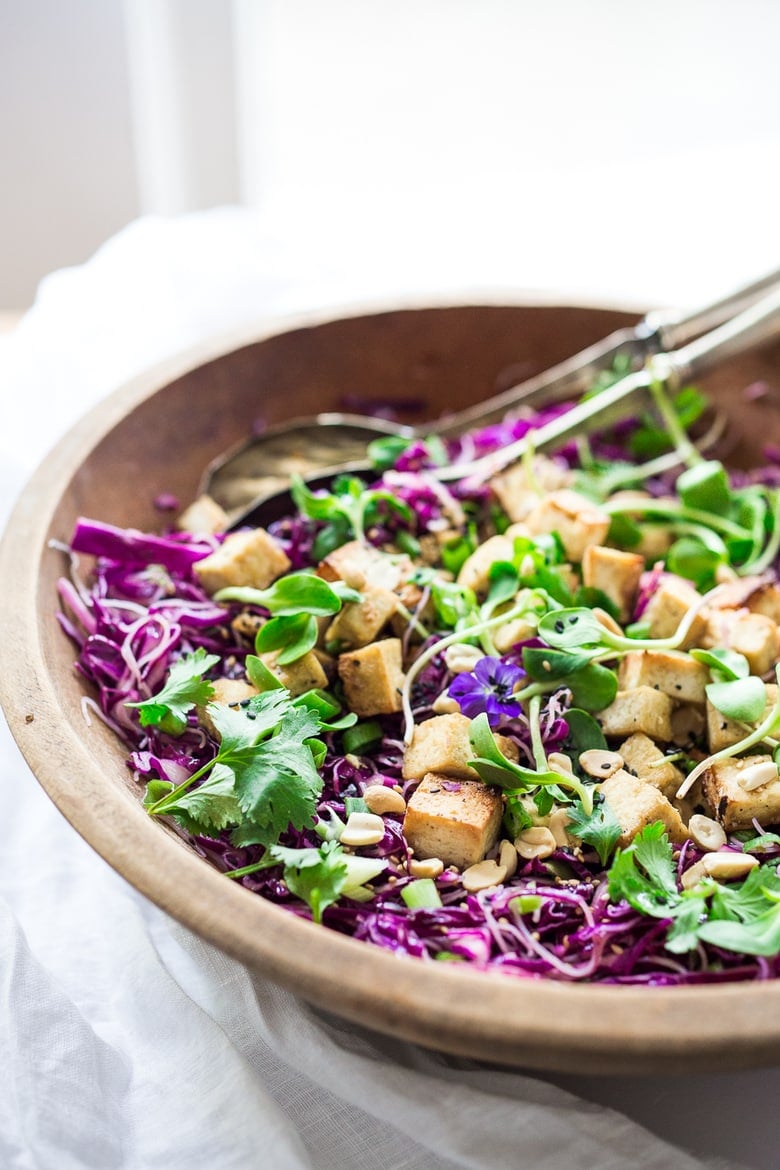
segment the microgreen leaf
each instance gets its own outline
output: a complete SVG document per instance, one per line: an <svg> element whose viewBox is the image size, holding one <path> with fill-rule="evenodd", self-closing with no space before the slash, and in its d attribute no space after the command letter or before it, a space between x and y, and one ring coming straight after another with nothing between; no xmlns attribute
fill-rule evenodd
<svg viewBox="0 0 780 1170"><path fill-rule="evenodd" d="M592 715L581 709L571 708L563 715L569 730L562 746L562 751L574 761L576 769L579 755L586 750L607 748L607 743L601 728Z"/></svg>
<svg viewBox="0 0 780 1170"><path fill-rule="evenodd" d="M731 502L729 480L723 465L717 461L703 461L683 471L677 479L676 490L683 504L687 507L723 515L729 512Z"/></svg>
<svg viewBox="0 0 780 1170"><path fill-rule="evenodd" d="M327 616L337 613L341 607L342 600L336 588L336 583L330 584L312 572L300 571L283 576L266 589L256 589L249 587L226 587L213 596L221 601L236 601L246 604L252 604L267 610L273 615L288 616L303 613L319 616ZM360 599L360 595L351 590L350 600Z"/></svg>
<svg viewBox="0 0 780 1170"><path fill-rule="evenodd" d="M277 675L258 657L254 655L247 655L245 662L245 669L248 679L257 690L261 692L276 689L283 688L283 684Z"/></svg>
<svg viewBox="0 0 780 1170"><path fill-rule="evenodd" d="M563 608L545 615L539 622L539 636L556 649L567 650L581 649L586 647L595 648L605 644L608 632L588 608Z"/></svg>
<svg viewBox="0 0 780 1170"><path fill-rule="evenodd" d="M183 656L171 665L166 683L154 697L138 702L127 702L126 706L139 709L141 727L158 726L169 734L179 735L187 725L187 715L195 705L206 703L213 693L213 685L202 676L219 662L219 655L207 654L200 646L194 653Z"/></svg>
<svg viewBox="0 0 780 1170"><path fill-rule="evenodd" d="M716 709L728 718L747 723L755 723L764 713L767 701L766 687L760 678L752 675L746 678L741 678L731 681L712 683L705 687L707 698Z"/></svg>
<svg viewBox="0 0 780 1170"><path fill-rule="evenodd" d="M572 694L575 705L588 711L599 711L610 705L615 698L618 688L617 676L614 671L597 663L591 663L569 677L567 684Z"/></svg>
<svg viewBox="0 0 780 1170"><path fill-rule="evenodd" d="M376 470L381 472L393 467L408 448L412 440L398 435L386 435L373 440L368 444L367 453L369 459Z"/></svg>
<svg viewBox="0 0 780 1170"><path fill-rule="evenodd" d="M529 677L540 682L544 682L567 678L588 664L592 656L591 652L581 652L577 653L550 649L543 647L525 647L522 652L523 665Z"/></svg>
<svg viewBox="0 0 780 1170"><path fill-rule="evenodd" d="M510 790L533 789L540 785L555 785L570 789L577 793L585 806L590 809L592 802L591 792L583 786L576 777L566 777L550 771L533 770L509 760L502 753L491 730L486 713L482 713L471 722L469 736L471 745L476 754L476 758L467 762L468 766L474 770L485 783Z"/></svg>
<svg viewBox="0 0 780 1170"><path fill-rule="evenodd" d="M724 682L747 678L750 674L750 665L744 655L730 649L700 649L696 648L689 651L691 657L709 667L715 682Z"/></svg>
<svg viewBox="0 0 780 1170"><path fill-rule="evenodd" d="M272 618L259 628L255 641L255 648L258 655L274 651L280 650L277 661L281 665L286 665L300 658L315 646L318 638L318 628L316 618L306 613L301 613L291 616L281 616Z"/></svg>

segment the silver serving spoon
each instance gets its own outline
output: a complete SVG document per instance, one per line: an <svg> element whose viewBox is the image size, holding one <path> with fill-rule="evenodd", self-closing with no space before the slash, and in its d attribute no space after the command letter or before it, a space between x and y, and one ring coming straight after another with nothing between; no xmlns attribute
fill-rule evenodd
<svg viewBox="0 0 780 1170"><path fill-rule="evenodd" d="M372 472L366 457L366 446L376 437L391 435L410 439L437 435L445 439L504 418L509 410L576 399L591 387L598 374L611 368L620 357L635 369L643 363L657 362L653 374L640 370L534 433L533 446L539 451L562 445L570 438L606 426L635 409L635 397L646 393L653 381L697 377L717 362L771 338L771 294L756 303L769 288L777 293L780 272L775 272L694 313L683 315L667 312L650 313L633 328L622 329L542 374L470 408L414 428L383 420L335 412L287 422L256 436L214 461L206 470L199 491L211 496L227 512L231 528L245 522L266 523L282 514L290 499L286 491L293 473L303 476L311 486L320 486L340 472ZM431 473L443 481L473 475L485 478L522 456L529 443L525 439L481 461L437 469ZM709 330L699 342L690 340Z"/></svg>

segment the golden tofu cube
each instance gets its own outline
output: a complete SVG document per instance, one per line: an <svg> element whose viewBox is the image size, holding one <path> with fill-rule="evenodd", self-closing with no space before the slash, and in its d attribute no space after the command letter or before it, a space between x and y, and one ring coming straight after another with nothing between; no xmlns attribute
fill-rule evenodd
<svg viewBox="0 0 780 1170"><path fill-rule="evenodd" d="M193 565L193 570L204 589L211 595L221 589L233 586L264 589L290 568L291 561L274 539L262 528L230 533L218 549Z"/></svg>
<svg viewBox="0 0 780 1170"><path fill-rule="evenodd" d="M715 762L702 775L702 790L716 817L727 833L752 828L754 818L764 827L780 824L780 778L773 779L757 788L747 789L740 784L740 779L752 766L773 763L770 755L754 755L735 759L728 759Z"/></svg>
<svg viewBox="0 0 780 1170"><path fill-rule="evenodd" d="M556 533L561 540L567 559L575 563L582 561L586 548L592 545L601 545L606 537L610 524L610 517L590 500L574 491L565 488L551 493L541 500L524 520L533 534Z"/></svg>
<svg viewBox="0 0 780 1170"><path fill-rule="evenodd" d="M641 732L655 740L669 741L671 737L671 715L673 707L672 699L662 692L646 686L641 686L627 691L618 691L613 703L597 713L595 717L607 737L627 737L637 732Z"/></svg>
<svg viewBox="0 0 780 1170"><path fill-rule="evenodd" d="M511 561L514 553L514 541L506 535L496 535L489 538L475 549L463 563L457 577L457 583L473 590L481 598L487 594L490 584L489 573L493 564L500 561Z"/></svg>
<svg viewBox="0 0 780 1170"><path fill-rule="evenodd" d="M328 649L331 643L346 650L364 647L376 639L386 624L397 611L398 596L386 588L367 584L362 590L362 601L346 603L327 628L325 634L325 644Z"/></svg>
<svg viewBox="0 0 780 1170"><path fill-rule="evenodd" d="M643 614L643 620L649 624L649 638L669 638L676 634L679 626L689 611L702 600L702 596L689 581L671 574L661 576L659 584ZM707 627L707 617L700 612L696 616L687 635L679 648L684 649L694 646L701 646Z"/></svg>
<svg viewBox="0 0 780 1170"><path fill-rule="evenodd" d="M499 792L478 780L466 780L452 775L426 774L409 800L403 823L403 836L418 859L438 857L444 864L463 869L482 860L498 839L503 813L503 802Z"/></svg>
<svg viewBox="0 0 780 1170"><path fill-rule="evenodd" d="M629 690L641 686L647 686L659 690L678 702L704 704L706 697L705 688L711 680L708 667L679 651L638 650L629 652L621 661L618 673L619 687L623 690Z"/></svg>
<svg viewBox="0 0 780 1170"><path fill-rule="evenodd" d="M197 534L213 534L225 531L229 523L229 518L223 508L209 495L203 494L187 507L179 516L176 522L176 526L179 531Z"/></svg>
<svg viewBox="0 0 780 1170"><path fill-rule="evenodd" d="M389 638L374 643L349 653L341 654L338 659L338 672L344 687L345 697L349 708L361 717L382 714L391 714L401 710L401 692L404 684L401 643L399 638Z"/></svg>
<svg viewBox="0 0 780 1170"><path fill-rule="evenodd" d="M492 478L490 485L504 510L513 522L522 522L538 503L543 494L566 487L573 482L573 474L567 466L542 456L537 456L533 458L530 476L525 461L516 463Z"/></svg>
<svg viewBox="0 0 780 1170"><path fill-rule="evenodd" d="M326 688L328 683L326 672L314 652L310 651L294 661L284 665L278 664L280 650L259 655L266 666L290 692L295 697L310 690Z"/></svg>
<svg viewBox="0 0 780 1170"><path fill-rule="evenodd" d="M663 823L672 842L680 843L688 839L688 833L679 813L658 788L622 770L600 784L600 790L623 830L617 844L624 849L644 827L658 821Z"/></svg>
<svg viewBox="0 0 780 1170"><path fill-rule="evenodd" d="M708 699L706 707L707 721L707 740L710 753L714 753L739 742L753 729L765 719L777 702L778 692L777 684L765 684L767 698L764 712L756 723L744 725L723 715Z"/></svg>
<svg viewBox="0 0 780 1170"><path fill-rule="evenodd" d="M617 750L623 759L626 769L647 783L657 788L668 798L673 797L683 781L683 774L673 763L667 762L664 754L650 738L642 733L635 733L622 743Z"/></svg>
<svg viewBox="0 0 780 1170"><path fill-rule="evenodd" d="M751 673L761 676L767 673L776 663L780 649L777 626L772 619L762 614L742 611L718 609L710 612L705 635L701 644L707 648L729 648L743 655L749 662Z"/></svg>
<svg viewBox="0 0 780 1170"><path fill-rule="evenodd" d="M435 716L416 725L412 740L405 750L403 765L403 779L420 779L427 773L442 773L463 779L475 779L476 773L468 765L468 761L474 759L476 754L469 741L470 720L463 714L457 712ZM518 753L516 745L506 737L500 735L495 738L503 754L513 761L517 761Z"/></svg>
<svg viewBox="0 0 780 1170"><path fill-rule="evenodd" d="M757 575L741 578L725 587L713 601L713 609L746 609L750 612L762 614L770 618L776 624L780 623L780 587L765 576Z"/></svg>
<svg viewBox="0 0 780 1170"><path fill-rule="evenodd" d="M641 555L631 552L625 552L599 545L591 545L584 550L582 561L583 584L587 587L598 589L607 596L617 609L620 620L624 622L628 621L632 615L639 587L640 579L645 567L645 561Z"/></svg>
<svg viewBox="0 0 780 1170"><path fill-rule="evenodd" d="M236 706L242 701L250 698L258 693L257 689L246 680L221 678L214 681L213 686L213 695L209 702L227 706ZM198 720L215 739L219 739L219 735L205 705L197 707Z"/></svg>

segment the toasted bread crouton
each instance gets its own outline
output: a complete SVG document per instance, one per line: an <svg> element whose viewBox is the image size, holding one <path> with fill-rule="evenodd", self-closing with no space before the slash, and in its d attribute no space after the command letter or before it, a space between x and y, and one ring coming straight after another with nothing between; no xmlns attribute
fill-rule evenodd
<svg viewBox="0 0 780 1170"><path fill-rule="evenodd" d="M263 528L230 533L218 549L193 565L193 571L203 587L210 595L224 588L234 586L264 589L290 568L291 562L279 545Z"/></svg>
<svg viewBox="0 0 780 1170"><path fill-rule="evenodd" d="M642 733L634 733L617 748L624 761L626 769L642 780L656 787L668 798L673 797L683 780L683 774L673 763L667 762L664 754L649 737Z"/></svg>
<svg viewBox="0 0 780 1170"><path fill-rule="evenodd" d="M281 651L274 651L260 655L261 660L293 696L297 696L310 690L326 688L328 684L328 678L318 658L312 650L292 662L284 665L279 664L278 659Z"/></svg>
<svg viewBox="0 0 780 1170"><path fill-rule="evenodd" d="M583 585L602 591L615 606L621 621L625 622L629 620L633 612L641 576L646 563L641 555L631 552L625 552L599 545L591 545L584 550L582 561Z"/></svg>
<svg viewBox="0 0 780 1170"><path fill-rule="evenodd" d="M661 691L678 702L705 704L705 687L710 682L709 668L681 651L638 650L629 652L622 660L619 667L618 678L621 690L628 690L641 686L647 686Z"/></svg>
<svg viewBox="0 0 780 1170"><path fill-rule="evenodd" d="M692 608L701 602L702 596L689 581L672 574L664 574L661 579L643 614L643 620L649 624L648 636L652 638L669 638L676 634L680 624ZM701 644L707 625L706 615L700 612L695 617L688 633L679 648L684 649Z"/></svg>
<svg viewBox="0 0 780 1170"><path fill-rule="evenodd" d="M363 647L374 641L391 618L397 612L398 598L396 594L382 587L368 584L361 591L362 601L345 603L340 611L326 629L325 636L325 646L329 649L332 642L340 649L348 650Z"/></svg>
<svg viewBox="0 0 780 1170"><path fill-rule="evenodd" d="M600 790L623 830L617 844L624 849L644 827L659 820L664 824L672 842L682 842L687 839L688 833L679 813L657 788L641 779L633 776L624 770L620 770L600 785Z"/></svg>
<svg viewBox="0 0 780 1170"><path fill-rule="evenodd" d="M671 739L671 716L673 705L672 700L660 690L645 686L641 686L631 690L619 691L610 705L597 713L595 717L607 737L627 737L637 732L642 732L654 740L667 741Z"/></svg>
<svg viewBox="0 0 780 1170"><path fill-rule="evenodd" d="M556 533L560 539L568 560L578 564L582 561L586 548L592 545L601 545L606 537L610 524L610 517L596 505L585 497L569 489L562 489L551 493L539 501L531 513L524 520L532 534Z"/></svg>
<svg viewBox="0 0 780 1170"><path fill-rule="evenodd" d="M777 684L765 684L767 700L764 712L756 722L747 726L725 716L708 700L706 705L707 721L707 740L710 753L714 753L739 742L754 728L763 721L777 702L778 692Z"/></svg>
<svg viewBox="0 0 780 1170"><path fill-rule="evenodd" d="M403 824L404 837L418 859L437 857L445 864L463 869L482 860L498 839L503 812L503 802L499 792L476 779L468 780L445 774L425 774L408 802Z"/></svg>
<svg viewBox="0 0 780 1170"><path fill-rule="evenodd" d="M463 779L475 779L476 773L468 765L468 761L475 758L475 753L469 741L470 719L460 713L451 713L436 716L416 725L413 737L404 754L403 779L420 779L427 773L442 773ZM498 735L496 739L501 750L509 759L516 761L518 757L516 745L506 737Z"/></svg>
<svg viewBox="0 0 780 1170"><path fill-rule="evenodd" d="M777 625L766 615L738 610L719 610L709 613L705 634L700 644L707 648L728 648L742 654L749 661L751 673L763 677L776 663L780 649Z"/></svg>
<svg viewBox="0 0 780 1170"><path fill-rule="evenodd" d="M716 761L702 775L702 791L716 818L727 832L754 828L752 823L755 818L764 827L780 824L780 780L775 769L775 775L769 781L751 789L743 786L752 769L761 764L771 775L773 763L770 755L752 755L746 757Z"/></svg>
<svg viewBox="0 0 780 1170"><path fill-rule="evenodd" d="M338 672L343 684L347 705L360 717L382 714L390 714L401 710L401 693L404 681L402 662L401 641L396 638L388 638L348 653L341 654L338 659Z"/></svg>
<svg viewBox="0 0 780 1170"><path fill-rule="evenodd" d="M250 698L258 693L257 689L246 680L221 678L214 681L213 686L213 695L209 702L227 706L237 705L242 701ZM207 709L207 705L197 707L198 720L213 738L219 739L219 735Z"/></svg>

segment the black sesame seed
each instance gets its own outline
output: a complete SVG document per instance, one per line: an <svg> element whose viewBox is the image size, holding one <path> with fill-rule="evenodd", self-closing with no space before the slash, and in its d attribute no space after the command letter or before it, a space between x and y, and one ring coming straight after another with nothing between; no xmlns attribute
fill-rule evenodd
<svg viewBox="0 0 780 1170"><path fill-rule="evenodd" d="M565 627L563 622L559 620L555 624L555 632L560 634L564 632Z"/></svg>
<svg viewBox="0 0 780 1170"><path fill-rule="evenodd" d="M245 708L249 707L250 703L250 699L245 699L240 702L240 707L245 709Z"/></svg>
<svg viewBox="0 0 780 1170"><path fill-rule="evenodd" d="M249 711L247 711L246 714L247 719L252 720L256 720L257 716L255 712Z"/></svg>
<svg viewBox="0 0 780 1170"><path fill-rule="evenodd" d="M570 625L575 625L579 622L579 618L576 614L575 616L571 616L568 620Z"/></svg>

